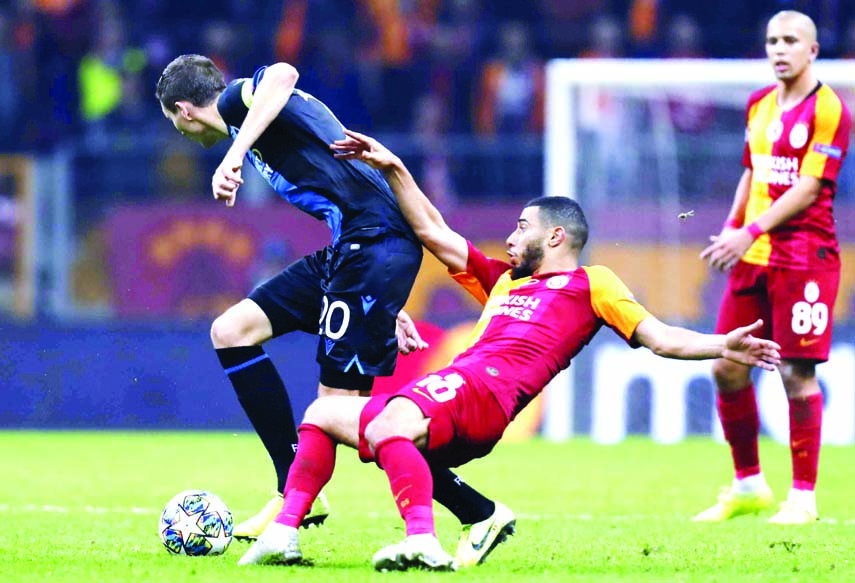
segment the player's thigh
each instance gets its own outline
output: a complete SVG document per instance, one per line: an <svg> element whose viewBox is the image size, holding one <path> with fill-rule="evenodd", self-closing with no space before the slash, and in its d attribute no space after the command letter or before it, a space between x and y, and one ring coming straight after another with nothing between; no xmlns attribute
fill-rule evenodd
<svg viewBox="0 0 855 583"><path fill-rule="evenodd" d="M767 283L768 277L765 268L738 261L728 278L728 282L723 293L715 328L716 333L725 334L736 328L750 324L759 318L763 319L764 325L762 330L755 335L767 338L771 338L772 330L771 311L768 299ZM750 367L720 357L711 366L718 390L726 392L742 389L750 382Z"/></svg>
<svg viewBox="0 0 855 583"><path fill-rule="evenodd" d="M359 423L361 411L369 399L365 398L338 397L326 397L317 399L308 407L304 416L303 423L317 426L338 443L342 443L356 449L359 435Z"/></svg>
<svg viewBox="0 0 855 583"><path fill-rule="evenodd" d="M298 330L317 335L323 296L322 283L328 249L322 249L293 263L281 272L258 286L249 295L249 299L256 303L270 322L270 333L273 338Z"/></svg>
<svg viewBox="0 0 855 583"><path fill-rule="evenodd" d="M839 288L840 270L809 270L771 269L769 280L769 295L772 308L773 330L773 340L780 344L782 358L786 360L797 359L820 362L828 359L832 339L833 309Z"/></svg>
<svg viewBox="0 0 855 583"><path fill-rule="evenodd" d="M336 396L355 396L370 397L372 392L372 387L368 386L369 384L373 385L373 381L374 377L365 377L370 380L365 383L368 388L337 388L319 383L317 397ZM336 380L335 375L332 380L326 379L337 386L352 386L356 384L348 381L343 382Z"/></svg>
<svg viewBox="0 0 855 583"><path fill-rule="evenodd" d="M323 384L330 388L364 389L360 386L342 386L339 379L332 378L335 372L347 374L352 372L366 376L385 376L393 373L397 352L395 325L397 314L406 302L419 269L422 255L421 248L410 241L393 237L389 237L375 241L350 242L339 245L329 264L329 278L322 301L320 320L320 339L317 359L321 366Z"/></svg>
<svg viewBox="0 0 855 583"><path fill-rule="evenodd" d="M748 325L760 318L764 320L764 325L760 332L754 335L770 338L772 332L771 309L769 301L767 285L768 279L766 268L752 265L739 261L729 275L727 284L723 293L715 327L715 333L725 334L736 328Z"/></svg>
<svg viewBox="0 0 855 583"><path fill-rule="evenodd" d="M433 449L447 446L453 443L455 435L454 421L456 416L454 410L461 401L450 402L457 395L456 391L463 383L462 377L454 377L451 384L446 384L444 388L440 388L445 370L439 373L428 375L393 393L378 395L371 397L361 412L359 423L359 434L358 451L360 459L366 463L374 461L374 445L379 436L388 437L390 422L384 421L386 406L393 401L399 401L397 408L404 407L405 411L415 412L416 420L422 420L423 433L418 435L420 450ZM402 405L400 401L410 401L409 405ZM428 421L427 426L423 425L424 421ZM430 384L430 389L425 388Z"/></svg>
<svg viewBox="0 0 855 583"><path fill-rule="evenodd" d="M483 456L491 451L502 435L508 423L505 414L485 385L478 380L471 380L452 367L424 376L393 394L380 395L372 398L363 410L360 420L360 433L359 452L363 461L371 461L374 452L370 448L365 432L370 422L376 418L390 401L411 401L421 411L423 418L428 419L426 441L418 444L429 462L446 467L454 467Z"/></svg>

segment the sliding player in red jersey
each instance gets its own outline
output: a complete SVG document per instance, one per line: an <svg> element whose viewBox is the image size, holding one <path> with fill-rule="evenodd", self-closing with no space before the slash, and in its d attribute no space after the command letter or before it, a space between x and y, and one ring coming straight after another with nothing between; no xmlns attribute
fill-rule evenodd
<svg viewBox="0 0 855 583"><path fill-rule="evenodd" d="M375 461L387 474L395 501L405 522L407 535L403 542L383 548L374 555L373 564L377 570L405 570L412 566L443 571L457 567L435 536L431 498L432 484L429 464L457 466L490 453L509 423L590 340L603 325L610 327L633 346L645 345L660 356L685 359L730 358L742 364L773 369L778 362L777 344L750 336L763 325L759 321L725 335L709 335L663 324L639 304L619 278L605 266L580 267L578 257L588 237L587 221L577 202L565 197L544 197L533 200L523 209L514 231L507 240L509 262L487 258L460 234L450 229L398 158L371 138L347 131L347 138L333 144L339 158L361 160L383 171L405 216L422 242L469 290L486 304L474 334L474 342L447 367L417 380L394 393L368 398L321 397L310 406L301 425L296 459L289 473L282 510L238 563L292 563L302 559L297 528L317 493L332 476L338 442L357 449L363 461Z"/></svg>
<svg viewBox="0 0 855 583"><path fill-rule="evenodd" d="M716 269L731 272L720 308L716 330L722 332L761 318L767 323L761 334L781 345L782 364L779 371L789 400L790 439L793 479L789 496L769 522L779 524L804 524L818 520L814 490L820 448L823 401L814 366L828 359L832 334L832 314L840 277L840 261L832 208L837 177L848 148L851 122L850 112L831 88L817 80L810 68L819 51L814 23L807 15L787 10L773 16L767 25L766 52L779 82L754 93L748 101L746 140L743 159L745 168L723 230L700 255ZM732 485L721 493L717 504L695 516L694 521L719 522L738 515L756 513L772 505L774 497L761 472L758 451L759 416L749 367L719 358L712 367L718 391L718 410L726 438L730 445L736 474Z"/></svg>

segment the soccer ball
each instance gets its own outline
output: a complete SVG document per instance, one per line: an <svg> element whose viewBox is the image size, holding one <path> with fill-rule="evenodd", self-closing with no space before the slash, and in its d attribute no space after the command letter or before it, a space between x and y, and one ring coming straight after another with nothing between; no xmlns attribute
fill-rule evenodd
<svg viewBox="0 0 855 583"><path fill-rule="evenodd" d="M230 511L220 498L209 492L202 490L187 490L175 495L166 505L159 519L159 535L164 546L171 554L182 554L192 556L215 555L225 552L232 540L233 519Z"/></svg>

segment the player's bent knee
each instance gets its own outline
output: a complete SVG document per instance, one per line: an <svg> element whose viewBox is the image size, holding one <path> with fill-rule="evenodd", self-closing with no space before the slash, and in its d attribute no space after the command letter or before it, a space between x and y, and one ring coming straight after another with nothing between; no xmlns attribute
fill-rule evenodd
<svg viewBox="0 0 855 583"><path fill-rule="evenodd" d="M741 389L750 384L750 368L746 366L723 359L716 359L712 366L712 373L719 390L726 391L735 391Z"/></svg>
<svg viewBox="0 0 855 583"><path fill-rule="evenodd" d="M210 335L212 343L215 348L228 348L245 345L240 343L241 338L236 323L226 313L215 319L211 326Z"/></svg>
<svg viewBox="0 0 855 583"><path fill-rule="evenodd" d="M399 435L395 429L396 425L379 416L367 424L365 431L365 439L368 443L372 451L378 443L390 437Z"/></svg>
<svg viewBox="0 0 855 583"><path fill-rule="evenodd" d="M365 428L365 439L373 449L379 442L392 437L403 437L413 441L418 445L426 440L429 420L425 417L415 404L406 399L393 399Z"/></svg>
<svg viewBox="0 0 855 583"><path fill-rule="evenodd" d="M799 398L806 398L821 391L816 378L815 362L810 360L800 359L790 359L784 361L779 368L780 375L788 398L792 399Z"/></svg>
<svg viewBox="0 0 855 583"><path fill-rule="evenodd" d="M261 344L272 336L272 327L266 315L255 303L248 300L243 300L216 318L212 324L210 333L212 343L215 348L226 348L242 346L249 346Z"/></svg>

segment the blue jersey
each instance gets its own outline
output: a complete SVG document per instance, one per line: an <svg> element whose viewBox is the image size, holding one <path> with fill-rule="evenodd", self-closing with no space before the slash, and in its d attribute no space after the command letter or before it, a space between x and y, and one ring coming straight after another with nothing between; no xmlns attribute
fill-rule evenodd
<svg viewBox="0 0 855 583"><path fill-rule="evenodd" d="M395 234L414 241L418 240L402 213L382 173L362 162L335 159L329 146L333 141L344 138L343 125L324 104L307 93L296 88L284 108L252 146L246 156L278 194L303 211L327 223L332 232L333 244L346 239L373 237L386 234ZM229 84L218 100L218 111L228 126L231 137L235 137L247 114L255 88L263 76L266 66L257 71L252 79L238 79Z"/></svg>

